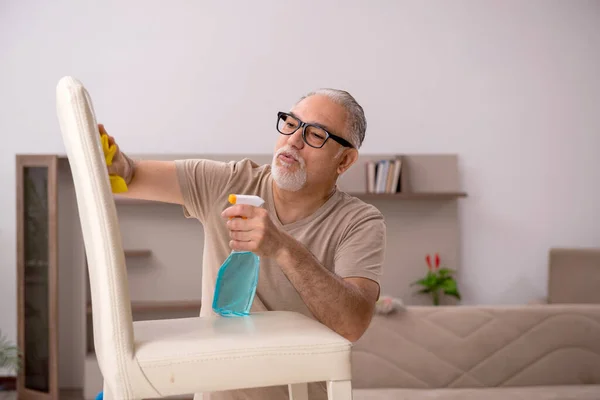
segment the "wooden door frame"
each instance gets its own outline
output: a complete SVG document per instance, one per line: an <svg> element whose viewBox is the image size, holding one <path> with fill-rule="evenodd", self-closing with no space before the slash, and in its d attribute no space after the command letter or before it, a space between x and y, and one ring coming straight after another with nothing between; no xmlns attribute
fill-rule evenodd
<svg viewBox="0 0 600 400"><path fill-rule="evenodd" d="M26 355L25 330L25 323L24 314L25 310L24 285L25 269L24 188L23 181L25 168L36 167L48 167L48 237L49 243L48 256L49 260L48 270L49 352L49 392L45 393L25 388L25 361L17 376L17 388L18 398L22 400L59 400L58 373L58 192L58 155L16 155L16 204L17 288L18 347L22 353Z"/></svg>

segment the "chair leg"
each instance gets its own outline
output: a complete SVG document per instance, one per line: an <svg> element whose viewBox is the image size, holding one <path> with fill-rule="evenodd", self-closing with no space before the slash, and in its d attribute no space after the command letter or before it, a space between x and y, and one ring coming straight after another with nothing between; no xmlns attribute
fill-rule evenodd
<svg viewBox="0 0 600 400"><path fill-rule="evenodd" d="M290 400L308 400L308 384L306 383L301 383L297 384L290 384L288 385L289 395Z"/></svg>
<svg viewBox="0 0 600 400"><path fill-rule="evenodd" d="M351 380L345 381L328 381L327 386L328 400L352 400L352 389Z"/></svg>

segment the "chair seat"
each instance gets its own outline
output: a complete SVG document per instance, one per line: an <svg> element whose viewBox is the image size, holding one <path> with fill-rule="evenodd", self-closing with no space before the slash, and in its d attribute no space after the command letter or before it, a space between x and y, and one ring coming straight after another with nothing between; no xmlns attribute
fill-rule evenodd
<svg viewBox="0 0 600 400"><path fill-rule="evenodd" d="M228 318L224 317L204 317L134 322L135 348L135 357L147 379L161 395L168 396L179 394L281 385L309 382L347 380L351 378L350 358L352 344L320 323L301 314L290 312L274 311L254 314L247 317Z"/></svg>

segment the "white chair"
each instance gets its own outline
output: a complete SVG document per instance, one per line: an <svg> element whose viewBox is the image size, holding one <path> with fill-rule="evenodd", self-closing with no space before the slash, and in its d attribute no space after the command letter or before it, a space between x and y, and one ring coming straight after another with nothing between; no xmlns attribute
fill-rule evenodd
<svg viewBox="0 0 600 400"><path fill-rule="evenodd" d="M347 400L352 398L351 381L351 343L318 322L297 313L287 312L267 312L239 318L205 317L133 322L124 253L114 200L109 181L92 102L86 88L73 77L64 77L57 84L57 112L74 183L89 271L93 317L94 344L99 365L104 381L104 400L156 398L205 392L280 385L288 385L291 399L307 400L307 383L326 381L329 400Z"/></svg>

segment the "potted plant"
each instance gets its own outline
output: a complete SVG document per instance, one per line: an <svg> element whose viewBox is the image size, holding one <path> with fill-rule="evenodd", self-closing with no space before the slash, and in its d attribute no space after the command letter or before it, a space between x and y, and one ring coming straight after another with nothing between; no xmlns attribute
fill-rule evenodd
<svg viewBox="0 0 600 400"><path fill-rule="evenodd" d="M20 353L17 347L8 341L6 337L0 332L0 369L5 369L12 370L16 373L20 370L21 364Z"/></svg>
<svg viewBox="0 0 600 400"><path fill-rule="evenodd" d="M430 294L432 297L433 305L438 306L440 303L440 294L456 297L460 301L461 296L457 286L457 283L453 275L457 271L447 268L440 268L440 258L438 252L435 255L434 265L432 262L431 257L428 253L425 258L428 269L425 277L412 283L411 286L418 285L422 286L422 289L417 293L426 294Z"/></svg>

